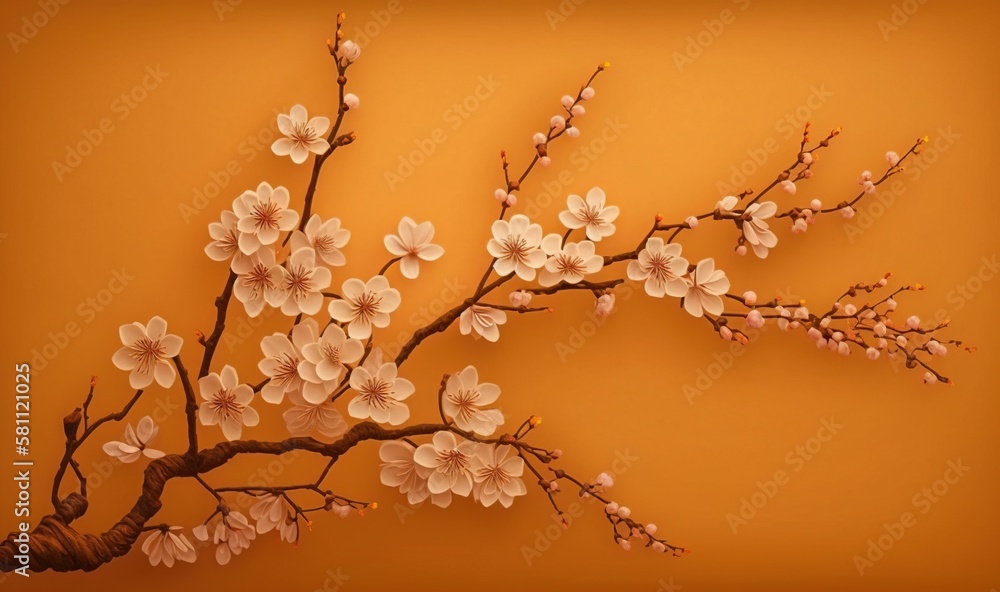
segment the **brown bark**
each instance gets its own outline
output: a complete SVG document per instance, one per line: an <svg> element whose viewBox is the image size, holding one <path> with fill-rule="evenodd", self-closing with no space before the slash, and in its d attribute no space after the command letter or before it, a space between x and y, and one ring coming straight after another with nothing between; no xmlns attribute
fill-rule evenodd
<svg viewBox="0 0 1000 592"><path fill-rule="evenodd" d="M136 543L146 524L160 509L162 495L168 481L175 478L191 477L214 470L239 454L264 454L279 455L296 449L327 456L333 462L360 442L371 440L387 440L433 433L446 427L438 424L420 424L390 431L372 422L361 422L333 443L324 443L311 438L291 438L279 442L239 441L223 442L193 454L169 455L151 462L145 471L141 494L132 509L110 529L100 534L84 534L72 528L71 523L87 511L87 498L75 491L62 499L55 513L44 517L30 534L30 571L39 572L51 569L57 571L91 571L129 552ZM11 533L0 545L0 570L12 571L19 566L14 557L17 553L16 533Z"/></svg>

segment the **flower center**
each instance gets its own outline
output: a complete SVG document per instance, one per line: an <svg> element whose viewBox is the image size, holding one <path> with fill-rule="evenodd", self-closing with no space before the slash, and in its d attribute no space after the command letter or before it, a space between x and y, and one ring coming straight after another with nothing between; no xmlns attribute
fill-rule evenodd
<svg viewBox="0 0 1000 592"><path fill-rule="evenodd" d="M313 283L312 278L315 270L299 265L294 265L290 264L288 267L288 272L284 279L283 288L290 293L291 297L297 301L305 298L313 289Z"/></svg>
<svg viewBox="0 0 1000 592"><path fill-rule="evenodd" d="M479 394L477 390L470 391L462 389L457 393L449 393L448 397L451 402L458 407L458 414L467 420L472 417L476 410L476 406L475 402L478 400Z"/></svg>
<svg viewBox="0 0 1000 592"><path fill-rule="evenodd" d="M157 362L165 358L165 348L161 345L159 340L152 340L145 336L133 342L129 347L129 355L134 359L138 361L137 368L142 374L149 374Z"/></svg>
<svg viewBox="0 0 1000 592"><path fill-rule="evenodd" d="M223 388L215 394L209 406L218 414L225 418L235 417L241 415L243 406L237 403L235 394L232 390Z"/></svg>
<svg viewBox="0 0 1000 592"><path fill-rule="evenodd" d="M438 451L437 455L439 464L438 470L452 476L457 476L467 471L469 464L468 457L457 449L453 449L446 451Z"/></svg>
<svg viewBox="0 0 1000 592"><path fill-rule="evenodd" d="M250 296L254 299L258 299L264 290L269 290L275 287L270 274L270 269L262 263L258 262L254 266L244 277L242 281L243 285L249 287L252 291Z"/></svg>
<svg viewBox="0 0 1000 592"><path fill-rule="evenodd" d="M511 259L516 263L524 263L527 259L527 255L530 249L524 238L519 235L509 235L502 245L504 254L504 258Z"/></svg>
<svg viewBox="0 0 1000 592"><path fill-rule="evenodd" d="M605 222L602 216L602 210L595 206L588 206L587 208L583 209L578 212L578 217L589 225L599 226L605 224Z"/></svg>
<svg viewBox="0 0 1000 592"><path fill-rule="evenodd" d="M297 357L287 353L282 353L278 359L279 364L271 380L283 385L287 385L298 380L298 366L300 361Z"/></svg>
<svg viewBox="0 0 1000 592"><path fill-rule="evenodd" d="M334 363L340 364L341 358L341 347L333 345L329 343L321 343L320 347L322 356Z"/></svg>
<svg viewBox="0 0 1000 592"><path fill-rule="evenodd" d="M360 394L364 397L369 406L385 409L395 405L397 401L390 396L392 390L390 384L377 377L373 377L367 381L361 390Z"/></svg>
<svg viewBox="0 0 1000 592"><path fill-rule="evenodd" d="M658 283L664 283L669 280L673 280L677 277L670 271L670 265L673 261L673 257L662 253L652 253L648 266L649 271Z"/></svg>
<svg viewBox="0 0 1000 592"><path fill-rule="evenodd" d="M565 275L584 275L584 266L583 261L580 257L567 255L563 253L556 256L556 265L560 272Z"/></svg>
<svg viewBox="0 0 1000 592"><path fill-rule="evenodd" d="M378 295L372 292L364 291L353 303L355 311L355 316L365 323L369 323L372 318L379 312L381 299Z"/></svg>
<svg viewBox="0 0 1000 592"><path fill-rule="evenodd" d="M308 143L316 140L318 136L313 128L308 126L307 123L295 123L292 132L292 136L295 141L299 143Z"/></svg>
<svg viewBox="0 0 1000 592"><path fill-rule="evenodd" d="M504 470L497 466L492 467L483 467L477 471L477 477L476 481L492 484L496 489L501 490L505 485L511 481L510 477Z"/></svg>
<svg viewBox="0 0 1000 592"><path fill-rule="evenodd" d="M263 203L259 203L254 206L252 215L255 223L256 231L268 228L278 229L279 218L281 209L275 202L268 201Z"/></svg>
<svg viewBox="0 0 1000 592"><path fill-rule="evenodd" d="M219 243L222 249L227 253L234 253L239 250L238 241L238 234L236 228L229 228L226 235Z"/></svg>
<svg viewBox="0 0 1000 592"><path fill-rule="evenodd" d="M333 237L329 235L322 235L314 238L313 242L313 246L317 253L327 253L335 251L335 245Z"/></svg>

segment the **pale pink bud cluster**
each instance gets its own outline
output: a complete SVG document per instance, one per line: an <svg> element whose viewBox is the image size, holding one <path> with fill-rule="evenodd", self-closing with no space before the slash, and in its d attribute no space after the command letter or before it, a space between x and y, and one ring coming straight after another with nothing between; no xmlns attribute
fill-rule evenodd
<svg viewBox="0 0 1000 592"><path fill-rule="evenodd" d="M595 304L595 313L598 318L607 318L613 312L615 304L615 294L602 294L597 300Z"/></svg>
<svg viewBox="0 0 1000 592"><path fill-rule="evenodd" d="M894 167L899 164L900 159L899 155L893 151L886 151L886 159L890 166Z"/></svg>
<svg viewBox="0 0 1000 592"><path fill-rule="evenodd" d="M514 307L524 307L529 305L533 297L531 293L524 290L510 292L509 298L511 303Z"/></svg>

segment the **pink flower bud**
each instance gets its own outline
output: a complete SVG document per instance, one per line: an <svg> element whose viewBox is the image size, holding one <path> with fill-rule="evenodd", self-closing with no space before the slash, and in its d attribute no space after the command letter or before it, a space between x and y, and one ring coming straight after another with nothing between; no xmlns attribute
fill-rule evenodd
<svg viewBox="0 0 1000 592"><path fill-rule="evenodd" d="M516 205L517 201L517 197L514 195L508 195L508 196L505 202L508 207L512 207Z"/></svg>
<svg viewBox="0 0 1000 592"><path fill-rule="evenodd" d="M844 314L851 316L853 316L857 313L857 309L854 304L848 303L850 304L845 305L843 309Z"/></svg>
<svg viewBox="0 0 1000 592"><path fill-rule="evenodd" d="M550 166L551 162L551 158L547 156L546 156L539 158L539 164L544 167Z"/></svg>
<svg viewBox="0 0 1000 592"><path fill-rule="evenodd" d="M882 278L875 284L880 287L885 287L887 284L887 280L886 278Z"/></svg>
<svg viewBox="0 0 1000 592"><path fill-rule="evenodd" d="M620 506L616 514L621 518L629 518L631 515L631 510L625 506Z"/></svg>
<svg viewBox="0 0 1000 592"><path fill-rule="evenodd" d="M507 198L507 192L499 188L494 191L494 196L497 201L505 201Z"/></svg>
<svg viewBox="0 0 1000 592"><path fill-rule="evenodd" d="M896 343L899 347L903 347L907 344L907 340L905 336L901 335L900 335L896 337Z"/></svg>
<svg viewBox="0 0 1000 592"><path fill-rule="evenodd" d="M893 151L887 151L886 154L886 159L890 166L895 167L899 163L900 159L899 155Z"/></svg>
<svg viewBox="0 0 1000 592"><path fill-rule="evenodd" d="M722 339L729 341L733 339L733 334L731 330L726 326L722 326L719 330L719 334Z"/></svg>
<svg viewBox="0 0 1000 592"><path fill-rule="evenodd" d="M757 294L753 291L747 291L743 293L743 298L746 305L750 306L754 306L757 301Z"/></svg>
<svg viewBox="0 0 1000 592"><path fill-rule="evenodd" d="M580 134L579 128L575 127L576 126L572 126L566 129L566 135L572 138L579 138Z"/></svg>
<svg viewBox="0 0 1000 592"><path fill-rule="evenodd" d="M831 321L830 317L825 317L820 320L820 327L824 328L824 329L828 328L831 322Z"/></svg>
<svg viewBox="0 0 1000 592"><path fill-rule="evenodd" d="M540 133L534 133L532 140L535 146L541 145L547 143L547 138L546 134Z"/></svg>
<svg viewBox="0 0 1000 592"><path fill-rule="evenodd" d="M810 206L814 211L818 211L822 209L822 202L818 199L813 199L810 204Z"/></svg>
<svg viewBox="0 0 1000 592"><path fill-rule="evenodd" d="M876 187L874 183L870 181L865 181L863 184L863 189L866 194L872 194L876 192Z"/></svg>
<svg viewBox="0 0 1000 592"><path fill-rule="evenodd" d="M883 338L878 338L876 345L877 349L882 350L886 349L887 345L887 340Z"/></svg>
<svg viewBox="0 0 1000 592"><path fill-rule="evenodd" d="M644 528L646 532L650 535L655 535L656 531L657 533L657 528L656 524L650 523L651 524L647 524Z"/></svg>
<svg viewBox="0 0 1000 592"><path fill-rule="evenodd" d="M554 459L559 459L563 454L562 450L560 449L555 449L551 451L550 457Z"/></svg>
<svg viewBox="0 0 1000 592"><path fill-rule="evenodd" d="M842 215L845 219L849 219L853 218L855 214L855 210L850 206L844 206L840 211Z"/></svg>
<svg viewBox="0 0 1000 592"><path fill-rule="evenodd" d="M809 312L808 308L804 306L799 306L801 307L796 308L794 312L793 318L800 320L807 320L809 317Z"/></svg>
<svg viewBox="0 0 1000 592"><path fill-rule="evenodd" d="M568 95L564 95L560 101L563 106L568 109L573 105L575 101L574 97Z"/></svg>
<svg viewBox="0 0 1000 592"><path fill-rule="evenodd" d="M792 226L792 233L805 233L808 229L808 224L805 219L801 218L797 218L794 222Z"/></svg>
<svg viewBox="0 0 1000 592"><path fill-rule="evenodd" d="M842 341L844 335L843 333L839 331L835 331L831 336L834 341L838 342Z"/></svg>
<svg viewBox="0 0 1000 592"><path fill-rule="evenodd" d="M935 384L938 380L936 375L929 371L924 374L923 380L925 384Z"/></svg>
<svg viewBox="0 0 1000 592"><path fill-rule="evenodd" d="M586 111L584 106L580 104L577 104L572 106L570 110L571 114L575 117L579 117L585 114Z"/></svg>
<svg viewBox="0 0 1000 592"><path fill-rule="evenodd" d="M806 169L802 174L803 178L808 179L812 178L814 172L810 169Z"/></svg>
<svg viewBox="0 0 1000 592"><path fill-rule="evenodd" d="M897 307L897 302L892 298L887 298L886 303L888 310L892 311L896 309Z"/></svg>
<svg viewBox="0 0 1000 592"><path fill-rule="evenodd" d="M797 189L793 181L787 180L781 181L781 188L787 193L791 195L795 195Z"/></svg>
<svg viewBox="0 0 1000 592"><path fill-rule="evenodd" d="M758 310L754 309L749 312L746 317L746 322L748 326L755 329L759 329L765 325L765 320L762 314Z"/></svg>
<svg viewBox="0 0 1000 592"><path fill-rule="evenodd" d="M347 93L344 97L344 104L350 109L355 109L359 108L360 100L358 96L352 93Z"/></svg>
<svg viewBox="0 0 1000 592"><path fill-rule="evenodd" d="M531 293L524 290L510 292L509 298L512 306L518 307L527 306L534 296Z"/></svg>
<svg viewBox="0 0 1000 592"><path fill-rule="evenodd" d="M861 174L859 181L858 179L858 184L862 184L866 181L868 181L872 178L872 174L869 170L864 170Z"/></svg>
<svg viewBox="0 0 1000 592"><path fill-rule="evenodd" d="M685 219L685 223L687 224L689 228L693 229L698 227L699 221L697 217L693 216L690 216Z"/></svg>
<svg viewBox="0 0 1000 592"><path fill-rule="evenodd" d="M615 303L615 294L602 294L597 300L595 306L595 313L598 318L606 318L613 312Z"/></svg>
<svg viewBox="0 0 1000 592"><path fill-rule="evenodd" d="M841 341L838 345L838 353L846 356L850 354L850 348L847 342Z"/></svg>
<svg viewBox="0 0 1000 592"><path fill-rule="evenodd" d="M736 249L736 253L740 256L745 256L747 253L747 247L744 245L739 245Z"/></svg>
<svg viewBox="0 0 1000 592"><path fill-rule="evenodd" d="M913 316L908 317L906 321L907 326L908 326L912 329L918 329L920 325L920 318L915 315L911 315Z"/></svg>
<svg viewBox="0 0 1000 592"><path fill-rule="evenodd" d="M608 488L613 486L614 484L612 477L606 472L600 473L595 480L597 484L603 487Z"/></svg>
<svg viewBox="0 0 1000 592"><path fill-rule="evenodd" d="M630 551L632 547L630 541L624 538L620 538L622 539L619 539L619 544L624 551Z"/></svg>
<svg viewBox="0 0 1000 592"><path fill-rule="evenodd" d="M866 356L867 354L868 359L873 360L873 361L878 359L881 353L877 349L873 347L869 347L866 351Z"/></svg>
<svg viewBox="0 0 1000 592"><path fill-rule="evenodd" d="M810 152L806 152L801 155L801 160L803 164L808 165L806 166L811 165L813 161L813 157L811 153Z"/></svg>
<svg viewBox="0 0 1000 592"><path fill-rule="evenodd" d="M612 515L616 515L619 509L619 505L615 502L612 501L607 504L605 510L607 514Z"/></svg>
<svg viewBox="0 0 1000 592"><path fill-rule="evenodd" d="M874 325L873 330L874 334L879 337L883 337L886 333L886 327L884 323L880 322Z"/></svg>
<svg viewBox="0 0 1000 592"><path fill-rule="evenodd" d="M654 551L659 552L665 552L666 548L664 544L658 541L654 541L651 547Z"/></svg>
<svg viewBox="0 0 1000 592"><path fill-rule="evenodd" d="M550 126L558 130L564 128L566 124L566 121L564 117L560 115L554 115L550 120Z"/></svg>
<svg viewBox="0 0 1000 592"><path fill-rule="evenodd" d="M812 327L807 331L807 335L810 339L815 340L822 338L822 334L821 331L814 327Z"/></svg>
<svg viewBox="0 0 1000 592"><path fill-rule="evenodd" d="M586 87L581 91L580 95L583 100L589 100L593 99L595 95L595 90L591 87Z"/></svg>

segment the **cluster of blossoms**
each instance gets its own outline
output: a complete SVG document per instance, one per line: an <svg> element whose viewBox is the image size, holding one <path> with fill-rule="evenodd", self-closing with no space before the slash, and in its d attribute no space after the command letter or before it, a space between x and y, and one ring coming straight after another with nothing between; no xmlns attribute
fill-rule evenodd
<svg viewBox="0 0 1000 592"><path fill-rule="evenodd" d="M375 276L344 278L337 293L327 291L334 282L331 269L347 265L343 250L352 237L337 218L303 217L291 207L288 190L264 182L236 198L208 230L212 240L204 249L212 260L229 262L229 289L252 318L269 306L296 320L290 332L265 336L260 343L263 357L256 366L265 378L256 386L242 381L233 365L209 372L216 335L198 340L209 349L196 385L201 400L195 417L193 389L182 376L189 403L189 425L219 426L226 441L238 440L261 419L253 404L258 393L266 404L287 405L282 415L291 436L337 438L350 428L335 402L349 392L348 417L398 427L411 419L408 401L416 386L398 373L407 353L389 361L373 343L375 330L386 328L401 304L401 295L385 275L394 262L405 279L418 279L422 263L439 260L445 249L433 243L435 226L405 216L383 241L391 259ZM890 168L879 180L866 170L859 179L863 195L828 210L815 198L805 207L779 212L777 202L753 199L741 210L740 201L752 192L722 198L711 212L663 226L660 215L643 243L634 250L608 257L597 254L598 243L614 235L620 211L597 186L583 196L570 195L558 218L566 231L547 233L524 214L504 215L518 202L515 193L534 164L550 165L549 144L559 136L579 137L574 119L586 113L582 102L593 99L592 76L576 96L566 95L560 100L565 113L551 117L548 132L534 134L535 156L522 177L511 180L505 152L501 154L507 187L494 191L502 206L485 247L492 260L475 295L428 327L441 332L457 319L460 333L496 342L509 311L528 312L533 297L576 287L594 292L596 316L607 317L616 307L613 288L625 280L591 281L611 263L628 260L625 277L642 283L648 296L680 298L689 315L707 318L722 338L748 342L746 332L728 322L741 317L748 329L759 329L772 318L781 330L803 329L816 346L849 355L854 344L870 359L903 357L908 367L924 366L924 382L948 381L917 355L944 356L955 341L939 341L933 334L945 324L927 328L913 315L898 327L891 317L899 290L874 304L841 303L846 297L886 287L886 280L853 286L823 314L812 314L804 304L759 303L755 293L729 294L730 280L711 257L690 263L673 238L707 218L732 221L740 232L736 252L766 258L779 241L770 225L778 218L789 217L793 233L804 233L820 214L839 211L848 218L855 203L901 169L900 164L921 142L903 156L887 152ZM380 444L381 482L404 493L409 503L449 507L455 494L485 505L508 507L528 490L522 477L533 475L554 506L560 483L579 486L580 495L602 501L616 543L627 552L634 543L676 555L686 551L656 537L657 526L635 521L629 508L601 497L615 482L606 472L587 484L549 465L553 478L544 477L531 460L547 464L563 454L528 445L522 438L541 422L533 415L512 434L494 435L506 419L495 406L501 388L481 380L471 365L443 380L438 401L442 424L426 426ZM197 540L214 545L217 563L225 565L260 535L275 531L283 542L298 543L300 517L319 509L345 516L377 505L351 501L320 489L329 466L316 483L305 487L214 488L197 478L218 500L217 510L191 532ZM282 137L273 142L272 151L300 165L315 154L317 169L343 139L336 136L344 111L359 108L358 96L343 93L344 71L360 57L360 46L342 38L340 14L336 41L329 49L337 61L342 102L332 131L329 117L311 117L301 104L276 119ZM155 383L169 389L180 370L181 338L168 334L166 321L155 316L147 324L133 323L120 327L122 346L113 356L114 365L128 373L131 386L140 391ZM195 561L197 551L178 526L155 526L141 546L153 565ZM149 446L159 430L150 416L125 428L124 440L105 443L104 452L126 463L165 456ZM797 162L770 185L795 196L798 181L811 178L816 147L807 151L808 125ZM509 292L510 306L483 304L482 295L514 278L539 285ZM257 496L248 516L230 509L219 492L242 491ZM295 489L309 489L325 498L321 508L301 509L287 493ZM746 313L727 313L724 297L743 304ZM501 277L487 288L485 283L494 272ZM327 300L328 319L317 320ZM431 436L422 444L407 436ZM674 230L666 240L655 232ZM303 212L310 212L310 192Z"/></svg>
<svg viewBox="0 0 1000 592"><path fill-rule="evenodd" d="M525 463L512 445L479 441L490 436L505 422L501 410L486 407L495 403L501 392L497 384L480 382L476 367L468 366L460 372L449 376L441 393L441 410L443 417L469 438L458 436L452 431L437 431L430 442L416 446L400 441L387 441L382 444L379 455L382 460L381 482L385 485L399 488L412 505L430 499L435 506L446 507L451 504L453 493L466 498L471 494L475 500L488 507L498 502L504 507L509 507L517 496L526 494L527 490L521 478Z"/></svg>

